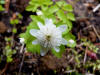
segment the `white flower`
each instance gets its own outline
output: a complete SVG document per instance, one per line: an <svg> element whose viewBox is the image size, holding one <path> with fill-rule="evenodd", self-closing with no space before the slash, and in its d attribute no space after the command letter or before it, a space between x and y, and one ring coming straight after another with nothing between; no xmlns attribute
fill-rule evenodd
<svg viewBox="0 0 100 75"><path fill-rule="evenodd" d="M43 14L42 11L37 11L37 13L36 11L37 15L42 15Z"/></svg>
<svg viewBox="0 0 100 75"><path fill-rule="evenodd" d="M18 38L20 39L20 43L24 43L25 39L23 38Z"/></svg>
<svg viewBox="0 0 100 75"><path fill-rule="evenodd" d="M38 22L38 26L40 30L35 29L31 29L30 32L31 35L37 38L37 39L32 42L32 44L40 44L41 48L40 52L43 57L48 51L49 50L53 48L56 52L59 52L60 48L59 47L61 44L64 45L68 44L67 43L67 42L62 36L62 32L64 32L66 30L67 26L66 25L62 25L58 27L55 26L57 25L54 25L51 19L46 19L45 21L45 25L41 24L43 23Z"/></svg>
<svg viewBox="0 0 100 75"><path fill-rule="evenodd" d="M74 44L74 40L70 39L72 40L69 40L69 43Z"/></svg>

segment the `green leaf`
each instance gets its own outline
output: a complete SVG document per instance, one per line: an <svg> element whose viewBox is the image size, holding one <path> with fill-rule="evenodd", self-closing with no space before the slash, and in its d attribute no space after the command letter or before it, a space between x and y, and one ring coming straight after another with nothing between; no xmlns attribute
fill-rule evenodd
<svg viewBox="0 0 100 75"><path fill-rule="evenodd" d="M30 5L26 7L26 11L29 11L36 12L37 9L39 5Z"/></svg>
<svg viewBox="0 0 100 75"><path fill-rule="evenodd" d="M4 11L5 10L2 6L1 4L0 6L0 11Z"/></svg>
<svg viewBox="0 0 100 75"><path fill-rule="evenodd" d="M52 13L54 13L58 11L60 9L55 5L51 6L49 9L48 7L49 11L48 9L49 14Z"/></svg>
<svg viewBox="0 0 100 75"><path fill-rule="evenodd" d="M20 35L21 37L25 39L25 42L27 51L34 53L40 53L40 46L38 45L34 45L33 46L32 41L36 40L34 39L36 38L31 35L30 34L28 31L27 32Z"/></svg>
<svg viewBox="0 0 100 75"><path fill-rule="evenodd" d="M38 3L39 0L30 0L29 5L33 5Z"/></svg>
<svg viewBox="0 0 100 75"><path fill-rule="evenodd" d="M15 28L13 28L12 32L15 33L17 33L17 29Z"/></svg>
<svg viewBox="0 0 100 75"><path fill-rule="evenodd" d="M56 20L56 25L57 27L61 25L65 25L66 24L61 21L59 21L57 22Z"/></svg>
<svg viewBox="0 0 100 75"><path fill-rule="evenodd" d="M5 37L5 41L9 42L13 39L10 38Z"/></svg>
<svg viewBox="0 0 100 75"><path fill-rule="evenodd" d="M68 28L68 33L72 28L72 22L68 19L67 18L65 23L67 24Z"/></svg>
<svg viewBox="0 0 100 75"><path fill-rule="evenodd" d="M58 48L60 48L60 52L56 52L53 48L52 51L52 52L55 56L60 58L65 51L65 47L66 46L62 45Z"/></svg>
<svg viewBox="0 0 100 75"><path fill-rule="evenodd" d="M11 56L7 56L7 61L8 63L13 61L12 57Z"/></svg>
<svg viewBox="0 0 100 75"><path fill-rule="evenodd" d="M68 33L64 35L64 37L67 41L68 42L67 45L68 47L72 47L72 48L76 46L75 36L73 34L69 33ZM72 43L69 41L71 40L75 41Z"/></svg>
<svg viewBox="0 0 100 75"><path fill-rule="evenodd" d="M67 18L65 15L63 10L59 10L56 14L57 14L58 18L64 22L66 22L66 18Z"/></svg>
<svg viewBox="0 0 100 75"><path fill-rule="evenodd" d="M59 1L55 3L60 7L61 7L67 3L64 1Z"/></svg>
<svg viewBox="0 0 100 75"><path fill-rule="evenodd" d="M44 11L48 10L48 7L44 6L41 6L42 10Z"/></svg>
<svg viewBox="0 0 100 75"><path fill-rule="evenodd" d="M39 53L40 51L40 46L38 45L34 45L33 46L32 41L34 41L36 38L29 33L30 29L38 29L37 23L35 22L31 22L29 26L27 27L27 31L24 33L20 35L20 37L25 39L25 42L27 51L34 53Z"/></svg>
<svg viewBox="0 0 100 75"><path fill-rule="evenodd" d="M51 14L52 15L48 15L46 18L52 19L54 24L55 22L56 24L56 16L55 16Z"/></svg>
<svg viewBox="0 0 100 75"><path fill-rule="evenodd" d="M68 33L67 34L63 36L66 40L70 40L71 39L75 40L75 36L71 33L70 32ZM68 36L67 37L67 35L68 35Z"/></svg>
<svg viewBox="0 0 100 75"><path fill-rule="evenodd" d="M31 17L34 22L38 23L39 22L44 23L44 21L42 17L34 15L29 16Z"/></svg>
<svg viewBox="0 0 100 75"><path fill-rule="evenodd" d="M67 18L73 21L75 21L75 17L73 13L67 13Z"/></svg>
<svg viewBox="0 0 100 75"><path fill-rule="evenodd" d="M13 19L15 20L10 20L10 24L15 25L19 23L19 20L17 19Z"/></svg>
<svg viewBox="0 0 100 75"><path fill-rule="evenodd" d="M50 0L43 0L43 2L42 0L43 4L49 6L47 5L52 5L54 3Z"/></svg>
<svg viewBox="0 0 100 75"><path fill-rule="evenodd" d="M16 25L17 24L19 23L19 20L17 19L14 20Z"/></svg>
<svg viewBox="0 0 100 75"><path fill-rule="evenodd" d="M19 12L18 17L20 19L24 18L23 17Z"/></svg>
<svg viewBox="0 0 100 75"><path fill-rule="evenodd" d="M5 0L0 0L0 4L5 4Z"/></svg>
<svg viewBox="0 0 100 75"><path fill-rule="evenodd" d="M69 4L65 4L67 5L64 5L63 9L67 11L72 12L73 10L72 6Z"/></svg>
<svg viewBox="0 0 100 75"><path fill-rule="evenodd" d="M35 40L35 36L34 38L29 32L29 30L24 33L20 35L20 37L25 39L25 40L26 46L28 42L33 42L31 41Z"/></svg>
<svg viewBox="0 0 100 75"><path fill-rule="evenodd" d="M28 42L26 46L27 50L28 51L33 53L37 53L40 54L40 45L33 45L32 42L29 42L29 44Z"/></svg>

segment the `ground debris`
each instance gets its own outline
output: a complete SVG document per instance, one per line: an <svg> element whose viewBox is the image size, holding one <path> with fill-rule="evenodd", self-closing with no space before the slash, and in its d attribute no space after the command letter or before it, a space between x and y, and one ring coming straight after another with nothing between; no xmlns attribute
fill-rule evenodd
<svg viewBox="0 0 100 75"><path fill-rule="evenodd" d="M0 23L0 33L5 33L3 32L7 31L7 27L1 20Z"/></svg>

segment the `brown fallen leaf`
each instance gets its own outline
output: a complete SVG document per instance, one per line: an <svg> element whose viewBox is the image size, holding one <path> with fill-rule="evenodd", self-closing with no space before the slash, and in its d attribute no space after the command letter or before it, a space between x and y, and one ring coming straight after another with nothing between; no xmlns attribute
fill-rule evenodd
<svg viewBox="0 0 100 75"><path fill-rule="evenodd" d="M93 42L97 41L96 40L96 34L92 31L90 31L89 34L88 39L92 41Z"/></svg>
<svg viewBox="0 0 100 75"><path fill-rule="evenodd" d="M0 20L0 33L4 33L7 29L6 25L2 22Z"/></svg>

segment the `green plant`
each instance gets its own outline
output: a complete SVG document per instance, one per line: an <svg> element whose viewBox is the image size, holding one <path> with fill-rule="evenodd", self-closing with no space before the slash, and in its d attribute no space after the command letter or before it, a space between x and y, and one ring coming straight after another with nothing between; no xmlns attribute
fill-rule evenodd
<svg viewBox="0 0 100 75"><path fill-rule="evenodd" d="M4 11L5 10L2 5L5 4L5 0L0 0L0 11Z"/></svg>
<svg viewBox="0 0 100 75"><path fill-rule="evenodd" d="M20 20L23 18L21 14L19 13L14 13L14 14L10 20L10 24L14 25L13 26L12 32L15 34L16 33L17 33L16 25L19 24ZM14 17L14 18L13 19L13 17Z"/></svg>
<svg viewBox="0 0 100 75"><path fill-rule="evenodd" d="M9 62L7 63L12 62L13 58L12 59L12 55L16 53L16 50L13 50L12 48L14 44L14 34L17 33L17 30L15 26L19 23L20 19L22 19L22 15L20 14L14 14L14 19L13 17L10 21L10 25L11 23L13 25L12 32L13 32L12 37L6 38L8 37L5 38L6 44L5 51L4 49L3 53L7 58L7 62ZM15 18L15 16L16 16L16 17Z"/></svg>
<svg viewBox="0 0 100 75"><path fill-rule="evenodd" d="M18 24L23 17L20 13L14 13L14 19L13 17L10 21L10 24L14 25ZM15 18L15 16L16 16L16 17Z"/></svg>
<svg viewBox="0 0 100 75"><path fill-rule="evenodd" d="M9 62L7 63L12 62L13 58L12 59L12 55L16 53L16 50L12 50L11 45L12 44L9 44L11 40L11 38L5 38L5 40L7 43L6 48L5 46L5 50L3 50L3 54L7 57L7 62Z"/></svg>
<svg viewBox="0 0 100 75"><path fill-rule="evenodd" d="M97 52L99 55L98 51L99 53L99 48L91 42L86 39L87 38L83 38L81 39L82 45L82 46L86 47L86 50L84 50L86 54L86 60L87 60L84 66L84 68L89 69L87 68L92 68L94 73L96 70L100 70L100 60L98 59ZM92 59L92 60L91 61L91 59Z"/></svg>
<svg viewBox="0 0 100 75"><path fill-rule="evenodd" d="M4 11L4 9L2 5L0 5L0 11Z"/></svg>
<svg viewBox="0 0 100 75"><path fill-rule="evenodd" d="M0 4L5 4L5 0L0 0Z"/></svg>
<svg viewBox="0 0 100 75"><path fill-rule="evenodd" d="M29 33L31 29L39 29L37 25L40 21L42 24L46 24L44 23L46 19L52 19L54 25L55 23L56 27L58 27L62 25L66 25L67 29L66 28L65 33L64 31L62 35L68 42L68 44L65 44L70 47L75 47L76 44L75 39L75 38L70 32L72 28L72 21L75 21L75 18L73 13L73 9L71 5L66 3L66 2L62 0L63 1L57 1L57 2L50 0L31 0L29 3L28 7L25 9L28 11L36 12L38 14L36 15L31 15L32 22L31 22L27 28L26 32L22 34L21 33L21 38L24 38L25 40L26 47L28 51L35 53L39 53L40 55L40 46L38 45L34 45L33 46L32 41L36 39L35 38L34 39L30 33ZM57 56L60 57L65 50L65 46L61 45L60 48L61 49L60 52L56 52L55 50L52 50L52 53ZM75 41L73 43L69 41L71 40Z"/></svg>
<svg viewBox="0 0 100 75"><path fill-rule="evenodd" d="M9 45L7 47L6 45L4 52L3 53L7 58L7 62L12 62L13 58L12 59L12 55L16 53L16 51L11 49Z"/></svg>
<svg viewBox="0 0 100 75"><path fill-rule="evenodd" d="M96 47L92 42L88 41L86 40L88 39L81 39L81 40L83 43L83 45L88 47L88 50L93 51L95 53L97 53L99 49L99 48Z"/></svg>

